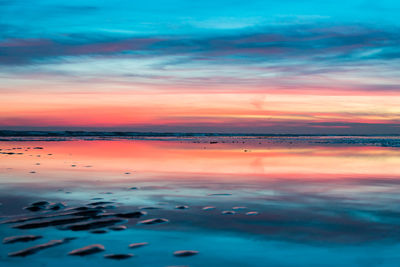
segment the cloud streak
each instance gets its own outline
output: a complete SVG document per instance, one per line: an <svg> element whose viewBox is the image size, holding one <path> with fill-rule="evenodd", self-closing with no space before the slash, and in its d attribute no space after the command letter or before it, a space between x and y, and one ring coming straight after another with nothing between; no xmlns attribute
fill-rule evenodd
<svg viewBox="0 0 400 267"><path fill-rule="evenodd" d="M128 57L141 56L150 57L172 55L186 55L190 61L222 61L228 59L235 63L247 63L275 60L279 61L305 59L311 61L317 61L324 60L334 65L343 62L354 62L366 60L383 60L400 58L400 30L396 28L390 29L378 29L365 26L335 26L317 27L313 25L302 25L298 26L285 26L265 27L258 29L251 29L252 34L242 30L229 32L221 35L203 36L134 36L124 37L94 33L90 34L69 34L58 38L24 39L7 39L0 42L0 64L21 64L38 63L67 56L93 56L97 55L110 56L116 56L123 55Z"/></svg>

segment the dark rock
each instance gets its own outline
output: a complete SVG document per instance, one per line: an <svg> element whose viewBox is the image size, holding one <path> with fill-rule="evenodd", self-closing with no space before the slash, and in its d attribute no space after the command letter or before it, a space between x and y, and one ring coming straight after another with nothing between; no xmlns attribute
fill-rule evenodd
<svg viewBox="0 0 400 267"><path fill-rule="evenodd" d="M71 217L69 218L60 218L47 220L43 220L36 222L26 223L13 226L13 228L22 229L29 229L42 228L51 226L55 226L68 224L80 222L91 219L90 217Z"/></svg>
<svg viewBox="0 0 400 267"><path fill-rule="evenodd" d="M119 260L126 259L130 258L134 256L134 254L108 254L103 256L105 257L103 258L112 259Z"/></svg>
<svg viewBox="0 0 400 267"><path fill-rule="evenodd" d="M179 257L183 257L192 256L197 254L200 252L193 250L182 250L178 251L175 251L173 254L174 256Z"/></svg>
<svg viewBox="0 0 400 267"><path fill-rule="evenodd" d="M116 213L106 212L99 214L96 216L94 217L97 219L107 218L111 217L115 217L116 215Z"/></svg>
<svg viewBox="0 0 400 267"><path fill-rule="evenodd" d="M127 226L123 225L115 225L117 226L113 226L109 227L110 230L119 231L126 230L127 228Z"/></svg>
<svg viewBox="0 0 400 267"><path fill-rule="evenodd" d="M225 215L232 215L237 213L234 211L223 211L222 214Z"/></svg>
<svg viewBox="0 0 400 267"><path fill-rule="evenodd" d="M137 248L142 247L148 245L148 242L143 242L139 243L133 243L129 245L129 248Z"/></svg>
<svg viewBox="0 0 400 267"><path fill-rule="evenodd" d="M142 220L144 221L139 221L138 224L144 224L148 225L157 224L166 223L170 221L168 219L160 218L152 218L154 219Z"/></svg>
<svg viewBox="0 0 400 267"><path fill-rule="evenodd" d="M36 206L27 206L29 207L24 207L25 210L30 210L28 211L36 212L44 209L44 207Z"/></svg>
<svg viewBox="0 0 400 267"><path fill-rule="evenodd" d="M29 205L34 206L46 206L50 204L50 202L46 201L39 201L32 203Z"/></svg>
<svg viewBox="0 0 400 267"><path fill-rule="evenodd" d="M59 203L53 203L49 205L48 209L53 210L58 210L63 209L67 206L65 202L61 202Z"/></svg>
<svg viewBox="0 0 400 267"><path fill-rule="evenodd" d="M34 217L25 217L14 219L12 219L1 222L1 224L15 223L19 223L29 221L43 219L48 217L46 216L38 216Z"/></svg>
<svg viewBox="0 0 400 267"><path fill-rule="evenodd" d="M120 223L126 222L126 220L117 218L111 218L109 219L103 219L91 221L83 223L78 223L64 226L63 229L65 229L75 231L89 230L93 229L106 227L114 225Z"/></svg>
<svg viewBox="0 0 400 267"><path fill-rule="evenodd" d="M142 211L134 211L136 212L120 213L115 214L116 217L125 218L139 218L145 215L147 215L147 213Z"/></svg>
<svg viewBox="0 0 400 267"><path fill-rule="evenodd" d="M77 249L76 249L68 253L69 255L84 256L96 253L101 252L105 250L104 246L99 244L95 244L87 246Z"/></svg>
<svg viewBox="0 0 400 267"><path fill-rule="evenodd" d="M56 246L66 243L76 238L63 238L65 239L57 240L52 240L46 243L37 245L29 248L14 252L8 254L9 257L23 257L34 254L41 250Z"/></svg>
<svg viewBox="0 0 400 267"><path fill-rule="evenodd" d="M83 206L81 207L73 208L73 210L80 210L81 211L91 209L91 208Z"/></svg>
<svg viewBox="0 0 400 267"><path fill-rule="evenodd" d="M257 215L260 213L256 211L250 211L252 212L247 212L246 215L251 216Z"/></svg>
<svg viewBox="0 0 400 267"><path fill-rule="evenodd" d="M66 212L48 215L37 216L33 217L26 217L8 220L0 223L19 223L36 220L46 219L59 217L70 216L76 216L93 217L97 215L99 213L104 211L98 209L92 208L87 208L87 210L80 211L74 212Z"/></svg>
<svg viewBox="0 0 400 267"><path fill-rule="evenodd" d="M99 201L97 202L93 202L88 204L88 205L93 206L98 206L100 205L111 204L115 202L105 201Z"/></svg>
<svg viewBox="0 0 400 267"><path fill-rule="evenodd" d="M179 209L187 209L190 207L186 205L179 205L174 208Z"/></svg>
<svg viewBox="0 0 400 267"><path fill-rule="evenodd" d="M96 234L103 234L108 232L108 231L103 229L100 229L96 230L92 230L91 233Z"/></svg>
<svg viewBox="0 0 400 267"><path fill-rule="evenodd" d="M211 194L208 194L208 196L229 196L233 194L231 193L215 193Z"/></svg>
<svg viewBox="0 0 400 267"><path fill-rule="evenodd" d="M143 207L139 207L139 209L143 210L147 210L160 209L159 207L147 206Z"/></svg>
<svg viewBox="0 0 400 267"><path fill-rule="evenodd" d="M23 235L19 236L15 236L7 237L3 239L3 244L10 244L20 242L27 242L36 240L42 238L42 236L38 235Z"/></svg>
<svg viewBox="0 0 400 267"><path fill-rule="evenodd" d="M72 213L68 214L70 215L77 216L95 216L102 212L103 212L103 210L95 208L92 209L84 210Z"/></svg>

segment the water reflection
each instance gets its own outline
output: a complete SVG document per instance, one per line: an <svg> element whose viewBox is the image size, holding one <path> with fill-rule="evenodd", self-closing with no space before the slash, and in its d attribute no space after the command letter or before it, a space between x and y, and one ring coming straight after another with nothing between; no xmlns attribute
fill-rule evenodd
<svg viewBox="0 0 400 267"><path fill-rule="evenodd" d="M215 175L222 176L215 179L238 180L246 183L250 180L267 181L270 177L301 179L318 177L324 179L343 177L355 178L374 177L400 177L400 152L399 148L381 147L321 146L300 146L284 144L265 144L260 140L254 140L250 139L243 143L229 143L229 139L224 143L211 144L207 143L192 143L195 141L141 141L137 140L89 141L41 142L28 143L24 142L4 142L0 143L4 153L10 148L43 147L45 149L15 150L10 151L25 153L21 155L1 155L0 170L4 173L10 172L10 167L15 172L25 173L29 170L39 171L43 174L56 171L81 172L80 177L83 178L92 171L123 173L128 172L135 172L141 176L172 174L178 176L184 176L185 180L197 180L190 175ZM116 181L119 177L103 175L102 179ZM72 175L68 180L79 179ZM247 175L244 180L242 175Z"/></svg>
<svg viewBox="0 0 400 267"><path fill-rule="evenodd" d="M128 223L128 230L142 237L141 242L148 242L150 238L156 245L147 247L149 253L156 251L160 253L170 246L179 248L180 239L190 238L185 247L202 250L200 254L184 262L162 256L158 259L167 263L155 266L184 263L193 266L215 265L248 266L264 266L264 264L298 265L320 264L322 259L309 257L313 255L333 257L335 253L341 253L340 260L325 264L363 265L366 261L388 266L400 260L385 262L388 252L400 239L400 195L400 149L393 147L326 145L306 145L302 143L274 142L258 139L220 139L211 142L207 139L196 138L180 140L97 140L93 141L73 140L58 142L37 141L21 142L1 142L0 147L5 154L0 154L1 212L4 217L27 213L21 209L30 202L43 199L54 201L66 201L69 206L78 206L96 198L117 203L118 210L138 209L143 206L152 206L160 209L149 210L151 217L169 218L170 223L155 226L151 228L138 228L133 221ZM129 242L127 236L114 234L97 237L97 243ZM291 255L297 255L299 261L278 257L283 247ZM1 235L5 237L19 232L0 224ZM232 244L252 248L233 252ZM216 253L208 244L216 243L223 253ZM150 260L144 257L137 261L143 264L153 266ZM188 205L190 209L176 210L176 205ZM268 247L271 254L263 257L262 249ZM373 256L363 252L375 249L379 252ZM222 215L225 210L234 210L236 214ZM49 228L48 233L59 235L57 229ZM245 214L251 211L258 212L254 217ZM9 247L2 245L0 250L9 252ZM206 206L215 206L213 210L202 210ZM15 262L7 259L7 263L12 267ZM35 255L38 264L44 260ZM172 232L178 241L170 239ZM242 209L232 209L236 206L246 207ZM303 251L300 257L295 251ZM67 257L66 263L73 261Z"/></svg>

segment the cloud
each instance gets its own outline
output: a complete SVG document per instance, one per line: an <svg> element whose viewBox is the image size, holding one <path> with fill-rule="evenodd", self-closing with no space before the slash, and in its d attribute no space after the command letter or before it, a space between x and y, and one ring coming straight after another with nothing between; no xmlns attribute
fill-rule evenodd
<svg viewBox="0 0 400 267"><path fill-rule="evenodd" d="M323 60L335 64L345 61L360 61L374 59L386 60L399 58L400 52L400 29L377 29L359 25L353 26L317 27L313 25L299 25L297 26L279 26L254 29L228 31L224 34L208 36L171 36L139 36L123 37L116 35L108 35L95 33L87 34L71 34L60 37L33 39L10 39L0 42L0 64L26 64L51 61L66 56L76 56L99 55L114 56L123 55L132 56L139 55L151 57L170 55L181 55L190 56L189 60L194 61L207 60L221 62L228 59L238 63L249 64L253 62L278 61L294 61L298 60L319 61Z"/></svg>
<svg viewBox="0 0 400 267"><path fill-rule="evenodd" d="M299 25L281 25L256 27L223 31L218 33L175 35L138 35L97 32L44 36L40 38L8 38L0 41L0 73L10 77L17 76L21 79L28 74L28 79L45 75L51 80L66 76L70 82L77 78L79 82L92 81L94 77L103 77L104 83L157 85L159 81L151 77L167 77L163 84L170 88L195 87L229 91L232 86L248 90L284 91L298 89L320 94L324 93L361 91L370 93L379 92L394 93L399 90L398 67L400 57L400 32L396 27L382 29L365 25L327 25L303 24ZM108 67L112 68L108 71L104 71Z"/></svg>
<svg viewBox="0 0 400 267"><path fill-rule="evenodd" d="M101 36L93 36L71 35L63 38L55 39L13 39L4 41L0 43L0 64L10 65L37 64L41 62L46 63L59 60L66 56L79 56L102 55L116 55L128 51L132 52L137 51L145 51L150 44L158 41L157 39L147 38L115 39L117 38L105 38Z"/></svg>

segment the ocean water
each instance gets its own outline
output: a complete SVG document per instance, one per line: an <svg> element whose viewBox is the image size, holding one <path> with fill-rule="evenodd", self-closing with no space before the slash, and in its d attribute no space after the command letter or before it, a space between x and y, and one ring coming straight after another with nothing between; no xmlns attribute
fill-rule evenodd
<svg viewBox="0 0 400 267"><path fill-rule="evenodd" d="M92 138L67 137L51 138L38 137L4 138L0 142L0 238L27 235L39 235L43 237L32 241L0 245L0 266L165 266L400 266L400 156L399 137L268 137L220 136L208 137ZM95 234L88 230L76 231L68 230L69 223L24 229L18 229L18 225L57 219L79 207L96 207L88 204L100 201L111 202L98 205L99 215L112 218L121 213L139 211L148 213L139 218L131 218L117 223L128 228L121 231L115 231L106 226L97 228L107 230L102 234ZM23 257L9 257L10 253L48 242L71 237L75 239L60 245L44 249ZM102 244L106 250L86 256L67 255L70 251L94 244ZM64 203L65 207L55 211L49 209L52 204L41 207L39 211L30 211L25 208L38 201L46 201L50 203ZM106 259L104 254L135 254L124 260ZM186 257L176 257L173 253L180 250L192 250L199 253ZM165 223L146 225L138 222L154 218L168 219ZM148 242L143 247L132 249L128 245L137 242ZM95 222L99 217L84 217L82 222ZM184 205L185 209L175 208Z"/></svg>

